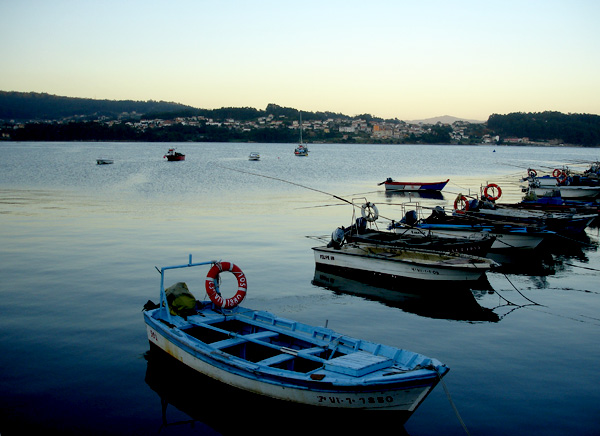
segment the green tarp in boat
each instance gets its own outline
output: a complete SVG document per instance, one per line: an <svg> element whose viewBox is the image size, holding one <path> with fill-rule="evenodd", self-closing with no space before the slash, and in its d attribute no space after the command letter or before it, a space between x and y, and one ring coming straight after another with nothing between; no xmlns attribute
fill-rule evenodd
<svg viewBox="0 0 600 436"><path fill-rule="evenodd" d="M192 293L189 290L185 282L179 282L164 290L166 295L171 315L178 315L184 317L195 314L196 300Z"/></svg>

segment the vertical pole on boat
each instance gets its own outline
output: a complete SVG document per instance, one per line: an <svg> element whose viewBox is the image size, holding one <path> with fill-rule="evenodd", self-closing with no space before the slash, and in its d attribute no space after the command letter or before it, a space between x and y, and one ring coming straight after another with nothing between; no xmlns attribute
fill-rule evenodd
<svg viewBox="0 0 600 436"><path fill-rule="evenodd" d="M160 272L161 274L160 295L160 305L161 310L165 311L168 322L171 323L171 316L165 292L164 285L164 268L161 268Z"/></svg>

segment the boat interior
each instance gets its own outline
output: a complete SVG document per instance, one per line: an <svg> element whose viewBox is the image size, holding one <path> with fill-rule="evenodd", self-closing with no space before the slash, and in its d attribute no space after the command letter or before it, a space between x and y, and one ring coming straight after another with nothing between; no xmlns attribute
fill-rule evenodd
<svg viewBox="0 0 600 436"><path fill-rule="evenodd" d="M334 349L329 349L290 335L270 330L236 319L232 319L209 324L201 323L191 323L188 328L181 328L185 333L219 350L231 355L251 362L286 370L304 373L308 373L322 367L324 360L343 355Z"/></svg>

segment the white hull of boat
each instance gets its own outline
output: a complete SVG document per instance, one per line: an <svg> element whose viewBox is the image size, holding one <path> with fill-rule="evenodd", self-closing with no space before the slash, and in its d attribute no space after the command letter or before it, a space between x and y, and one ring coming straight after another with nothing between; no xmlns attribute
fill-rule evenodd
<svg viewBox="0 0 600 436"><path fill-rule="evenodd" d="M529 188L539 197L547 195L551 195L554 190L559 189L562 199L567 199L596 198L600 196L600 186L575 186L570 185L566 186L562 186L544 187L545 186Z"/></svg>
<svg viewBox="0 0 600 436"><path fill-rule="evenodd" d="M325 247L313 247L316 264L335 269L345 269L356 270L393 277L402 277L410 279L437 281L477 281L489 270L498 265L489 259L474 256L447 254L422 250L397 250L372 248L364 245L347 244L338 249Z"/></svg>
<svg viewBox="0 0 600 436"><path fill-rule="evenodd" d="M499 233L490 231L488 235L497 237L491 247L492 250L512 248L525 249L535 249L546 237L544 234L521 231L516 231L508 233ZM435 225L435 230L428 226L420 230L429 232L433 235L441 237L473 237L473 235L480 235L483 233L479 230L460 229L452 226ZM403 232L406 230L402 229L397 231ZM547 236L552 235L548 231Z"/></svg>

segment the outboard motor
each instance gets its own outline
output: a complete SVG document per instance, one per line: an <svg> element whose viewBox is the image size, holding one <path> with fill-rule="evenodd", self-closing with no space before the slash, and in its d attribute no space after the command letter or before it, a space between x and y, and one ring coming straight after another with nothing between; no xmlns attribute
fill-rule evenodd
<svg viewBox="0 0 600 436"><path fill-rule="evenodd" d="M439 221L443 221L446 216L446 214L444 210L441 206L436 206L432 211L432 212L429 218L431 220Z"/></svg>
<svg viewBox="0 0 600 436"><path fill-rule="evenodd" d="M328 243L327 248L332 247L335 249L340 249L344 243L345 233L343 229L343 228L338 227L332 234L331 241Z"/></svg>
<svg viewBox="0 0 600 436"><path fill-rule="evenodd" d="M401 222L410 226L414 226L417 223L418 219L417 212L413 210L407 212Z"/></svg>
<svg viewBox="0 0 600 436"><path fill-rule="evenodd" d="M356 219L356 225L355 223L356 228L356 232L359 234L364 233L367 227L367 221L365 218L361 217L360 217Z"/></svg>

